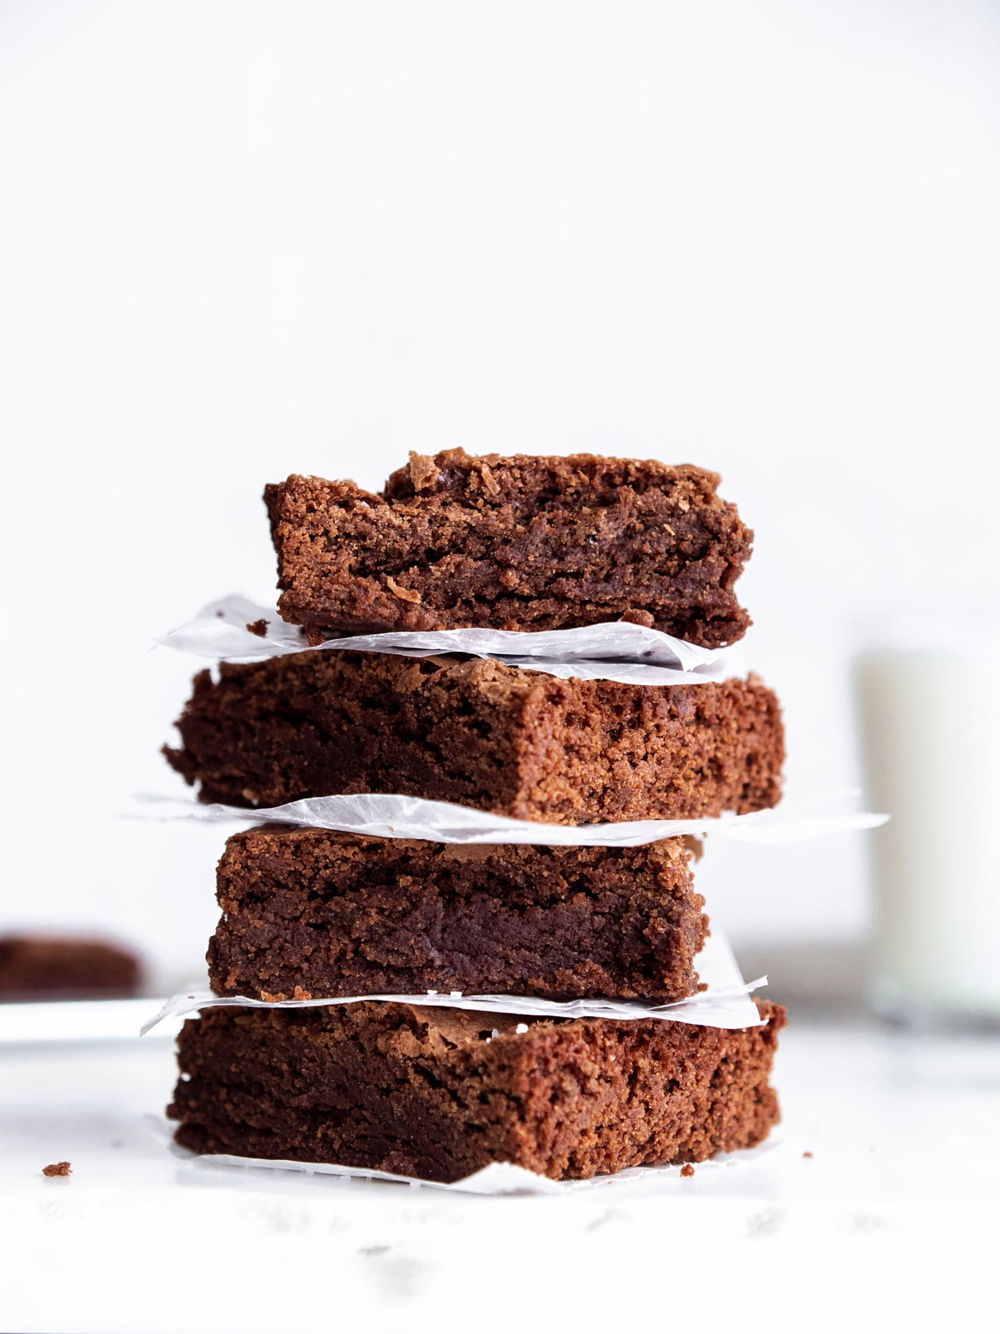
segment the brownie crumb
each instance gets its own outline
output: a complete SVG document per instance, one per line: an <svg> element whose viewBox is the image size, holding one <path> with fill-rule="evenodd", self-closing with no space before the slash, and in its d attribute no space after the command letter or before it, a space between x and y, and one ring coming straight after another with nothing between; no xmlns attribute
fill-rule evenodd
<svg viewBox="0 0 1000 1334"><path fill-rule="evenodd" d="M245 628L251 633L263 639L266 635L268 621L264 618L260 618L252 622L247 623Z"/></svg>
<svg viewBox="0 0 1000 1334"><path fill-rule="evenodd" d="M43 1175L50 1178L57 1177L68 1177L72 1171L71 1163L67 1161L62 1161L46 1165L42 1170Z"/></svg>
<svg viewBox="0 0 1000 1334"><path fill-rule="evenodd" d="M688 1163L680 1168L680 1176L687 1178L695 1176L695 1169L692 1164Z"/></svg>
<svg viewBox="0 0 1000 1334"><path fill-rule="evenodd" d="M803 1159L811 1159L815 1156L812 1151L804 1151L802 1155Z"/></svg>

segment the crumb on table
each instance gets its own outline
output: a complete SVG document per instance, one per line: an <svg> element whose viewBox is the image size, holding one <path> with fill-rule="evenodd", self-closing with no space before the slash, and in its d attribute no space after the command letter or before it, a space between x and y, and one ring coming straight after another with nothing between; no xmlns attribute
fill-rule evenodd
<svg viewBox="0 0 1000 1334"><path fill-rule="evenodd" d="M806 1159L813 1159L814 1155L812 1151L803 1151L802 1157Z"/></svg>
<svg viewBox="0 0 1000 1334"><path fill-rule="evenodd" d="M45 1177L66 1177L70 1175L72 1171L71 1163L67 1161L61 1161L56 1163L52 1163L43 1167L42 1172Z"/></svg>
<svg viewBox="0 0 1000 1334"><path fill-rule="evenodd" d="M245 628L251 633L262 638L266 636L268 624L266 618L260 618L247 624Z"/></svg>
<svg viewBox="0 0 1000 1334"><path fill-rule="evenodd" d="M680 1177L693 1177L695 1174L695 1169L693 1165L689 1163L682 1165L680 1172Z"/></svg>

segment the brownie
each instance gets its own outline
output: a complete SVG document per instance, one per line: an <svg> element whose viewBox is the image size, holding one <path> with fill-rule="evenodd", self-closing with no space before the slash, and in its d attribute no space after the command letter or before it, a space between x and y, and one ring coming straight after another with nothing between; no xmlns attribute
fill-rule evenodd
<svg viewBox="0 0 1000 1334"><path fill-rule="evenodd" d="M707 924L691 875L692 844L681 837L634 848L449 845L423 841L365 838L321 829L261 827L230 837L218 868L217 891L223 914L208 949L210 980L215 993L275 1000L379 994L418 994L429 990L551 997L612 996L674 1001L692 995L700 985L692 963L704 941Z"/></svg>
<svg viewBox="0 0 1000 1334"><path fill-rule="evenodd" d="M180 1122L175 1139L196 1152L345 1165L453 1182L493 1162L509 1162L552 1178L583 1178L635 1166L696 1161L759 1143L778 1120L777 1098L768 1081L783 1009L764 1002L759 1007L765 1026L733 1031L655 1020L584 1019L564 1021L371 1002L292 1009L211 1008L185 1023L179 1039L180 1079L168 1115Z"/></svg>
<svg viewBox="0 0 1000 1334"><path fill-rule="evenodd" d="M102 997L135 995L141 979L141 964L136 955L125 947L99 938L23 934L0 937L0 999L49 999L93 996Z"/></svg>
<svg viewBox="0 0 1000 1334"><path fill-rule="evenodd" d="M779 800L783 736L777 697L755 677L677 686L649 686L597 680L563 679L490 660L454 658L413 659L385 654L309 650L245 664L222 663L217 681L207 669L195 678L193 695L178 721L181 747L164 749L171 764L210 802L265 808L306 797L343 793L383 792L431 798L530 820L563 824L718 815L727 810L746 812L773 806Z"/></svg>
<svg viewBox="0 0 1000 1334"><path fill-rule="evenodd" d="M474 627L538 631L624 619L655 627L699 645L718 647L738 640L751 622L732 589L751 551L752 535L732 505L717 497L718 474L693 466L597 457L471 456L456 448L428 458L411 453L408 465L391 475L382 494L369 493L351 482L294 476L264 491L278 560L281 616L307 628L314 643L333 634Z"/></svg>

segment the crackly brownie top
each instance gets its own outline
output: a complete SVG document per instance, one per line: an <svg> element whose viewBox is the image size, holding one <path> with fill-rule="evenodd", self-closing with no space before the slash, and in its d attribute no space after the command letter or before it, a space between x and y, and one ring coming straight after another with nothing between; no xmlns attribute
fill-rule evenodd
<svg viewBox="0 0 1000 1334"><path fill-rule="evenodd" d="M713 495L721 479L719 474L690 464L670 466L654 460L642 461L581 454L564 456L498 455L471 456L458 447L428 457L411 452L408 463L390 476L381 494L389 503L419 498L424 504L458 503L478 509L508 507L514 515L534 514L547 508L570 507L576 502L608 506L620 503L622 487L640 495L677 483L689 490L692 497Z"/></svg>
<svg viewBox="0 0 1000 1334"><path fill-rule="evenodd" d="M381 494L367 492L353 483L294 475L265 491L278 558L281 615L307 627L311 635L403 629L444 629L475 625L504 629L543 630L624 618L712 647L735 641L750 624L731 589L751 551L752 535L733 506L717 496L718 474L698 467L592 456L471 456L456 448L431 457L412 454L408 465L392 474Z"/></svg>

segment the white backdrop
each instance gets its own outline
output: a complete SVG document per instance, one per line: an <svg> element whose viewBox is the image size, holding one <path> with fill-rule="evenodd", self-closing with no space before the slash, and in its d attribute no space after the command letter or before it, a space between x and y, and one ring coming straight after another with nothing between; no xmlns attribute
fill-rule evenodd
<svg viewBox="0 0 1000 1334"><path fill-rule="evenodd" d="M165 971L191 972L215 918L211 884L219 831L132 824L115 817L134 790L176 790L156 754L185 695L191 662L146 650L154 636L225 590L269 597L275 576L259 491L291 471L350 477L375 488L410 450L605 452L714 466L759 538L742 593L757 622L748 645L787 706L790 794L805 796L859 780L846 667L859 622L901 603L934 608L996 603L1000 165L1000 9L970 2L743 0L297 3L6 0L0 7L0 437L4 453L4 921L107 923L142 941ZM718 849L702 878L738 943L853 939L865 929L863 844L846 836L792 851Z"/></svg>

